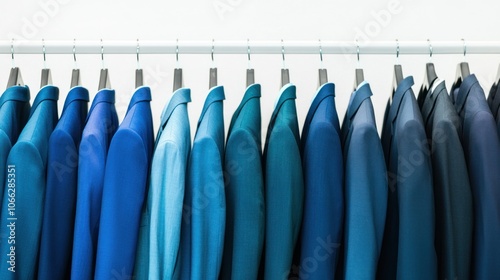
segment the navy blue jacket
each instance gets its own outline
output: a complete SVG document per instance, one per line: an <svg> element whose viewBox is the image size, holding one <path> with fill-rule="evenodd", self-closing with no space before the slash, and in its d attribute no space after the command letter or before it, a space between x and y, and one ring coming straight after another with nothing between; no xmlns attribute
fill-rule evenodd
<svg viewBox="0 0 500 280"><path fill-rule="evenodd" d="M71 274L71 261L76 203L76 198L78 171L78 150L87 115L89 96L88 90L79 86L71 89L67 95L61 117L49 140L47 172L47 183L45 200L38 273L38 279L69 279Z"/></svg>
<svg viewBox="0 0 500 280"><path fill-rule="evenodd" d="M393 279L437 279L437 260L434 246L435 230L435 221L434 200L430 154L421 114L412 89L414 79L410 76L401 81L396 90L383 126L382 141L387 164L389 188L387 214L382 249L379 262L377 274L378 279L388 280Z"/></svg>
<svg viewBox="0 0 500 280"><path fill-rule="evenodd" d="M423 100L421 110L432 152L431 156L433 168L433 179L435 199L436 219L436 240L435 244L438 260L438 279L468 279L470 276L473 222L473 205L471 188L464 154L460 139L462 132L461 121L447 92L444 81L436 85L428 92L421 92Z"/></svg>
<svg viewBox="0 0 500 280"><path fill-rule="evenodd" d="M334 279L340 254L340 247L342 243L344 219L344 197L343 182L344 174L339 122L335 105L335 84L327 83L320 87L310 107L304 124L301 142L302 162L304 181L304 206L300 242L300 266L299 275L301 279ZM310 261L314 261L314 270L310 269Z"/></svg>
<svg viewBox="0 0 500 280"><path fill-rule="evenodd" d="M461 137L468 168L474 203L474 234L472 254L472 270L471 279L497 279L500 274L500 176L499 168L500 164L500 142L495 122L486 101L484 93L475 75L468 75L462 83L453 85L451 92L455 106L462 122L463 130Z"/></svg>

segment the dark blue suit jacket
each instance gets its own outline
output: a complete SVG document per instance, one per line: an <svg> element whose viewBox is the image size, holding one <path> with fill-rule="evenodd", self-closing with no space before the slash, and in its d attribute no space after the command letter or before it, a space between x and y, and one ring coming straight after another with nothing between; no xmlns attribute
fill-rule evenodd
<svg viewBox="0 0 500 280"><path fill-rule="evenodd" d="M197 130L188 164L187 186L185 190L183 219L181 229L181 279L218 279L222 260L225 227L226 207L223 170L224 154L224 130L223 109L224 91L222 85L211 88L207 97L197 125Z"/></svg>
<svg viewBox="0 0 500 280"><path fill-rule="evenodd" d="M471 279L497 279L500 275L500 174L499 170L500 162L500 142L493 117L488 106L482 89L475 75L468 75L460 85L453 85L452 90L454 103L463 125L462 142L468 167L474 203L474 234L472 254L472 270Z"/></svg>
<svg viewBox="0 0 500 280"><path fill-rule="evenodd" d="M373 107L370 97L372 93L369 84L365 83L352 93L351 100L342 125L342 138L345 168L345 229L344 234L345 238L344 263L344 279L375 279L378 261L382 245L386 215L388 190L387 173L381 142L377 131Z"/></svg>
<svg viewBox="0 0 500 280"><path fill-rule="evenodd" d="M104 181L104 174L109 145L114 134L118 126L118 119L115 107L115 90L103 89L98 92L94 99L88 115L85 127L83 131L79 151L78 177L77 196L74 233L71 275L71 279L83 279L88 280L93 279L94 275L98 233L99 233L99 222L101 211L102 192Z"/></svg>
<svg viewBox="0 0 500 280"><path fill-rule="evenodd" d="M45 193L46 184L47 160L49 138L58 120L57 102L59 93L58 87L47 85L40 89L31 108L30 118L21 133L16 144L12 147L7 160L7 183L2 208L1 220L15 226L15 243L9 243L12 228L5 224L0 230L2 238L0 242L1 261L0 279L35 279L37 275L38 261ZM12 259L7 255L13 251L15 255L15 274L8 269L13 266L8 261ZM15 198L15 207L9 207L9 198ZM8 189L16 191L9 193ZM12 168L15 172L9 172Z"/></svg>
<svg viewBox="0 0 500 280"><path fill-rule="evenodd" d="M151 159L154 143L152 117L150 102L151 94L149 87L139 87L132 97L125 117L112 139L107 157L103 191L96 261L95 279L111 279L119 275L125 279L132 276L135 260L142 206L145 200Z"/></svg>
<svg viewBox="0 0 500 280"><path fill-rule="evenodd" d="M500 136L500 86L498 86L498 83L492 85L487 101L493 115L494 119L495 119L499 134Z"/></svg>
<svg viewBox="0 0 500 280"><path fill-rule="evenodd" d="M16 142L29 117L30 109L30 94L28 86L14 86L7 89L0 98L0 170L3 170L0 173L0 201L3 201L3 197L5 189L6 162L9 153L12 147ZM0 209L0 213L4 210L3 209Z"/></svg>
<svg viewBox="0 0 500 280"><path fill-rule="evenodd" d="M389 156L387 163L389 188L387 216L382 248L378 268L378 279L437 279L437 260L434 246L435 228L435 221L434 200L430 154L421 114L411 87L414 79L410 76L401 81L393 97L387 117L384 121L382 140L385 154Z"/></svg>
<svg viewBox="0 0 500 280"><path fill-rule="evenodd" d="M233 115L229 129L225 152L225 185L227 214L226 219L225 241L221 275L221 279L257 279L259 266L263 248L264 236L265 209L264 204L264 184L261 157L262 153L261 146L261 117L260 104L261 88L259 84L254 84L248 87L241 103Z"/></svg>
<svg viewBox="0 0 500 280"><path fill-rule="evenodd" d="M78 169L78 149L87 115L89 96L88 90L79 86L71 89L67 95L61 117L49 140L47 172L47 185L45 200L38 275L38 279L69 279L71 272L71 261L77 185Z"/></svg>
<svg viewBox="0 0 500 280"><path fill-rule="evenodd" d="M296 87L290 83L283 87L269 124L263 158L265 163L264 171L265 181L265 201L266 205L265 224L265 241L263 257L263 271L265 279L287 279L291 268L294 251L298 238L301 225L303 212L304 186L300 153L300 140L295 102L296 96Z"/></svg>
<svg viewBox="0 0 500 280"><path fill-rule="evenodd" d="M473 220L473 212L472 195L466 163L460 139L462 132L462 127L460 119L450 99L443 81L436 86L432 92L421 92L423 100L421 110L432 152L431 156L433 168L433 176L436 216L436 240L435 244L438 258L438 279L466 279L470 277Z"/></svg>
<svg viewBox="0 0 500 280"><path fill-rule="evenodd" d="M304 206L300 242L301 247L300 254L300 266L299 275L301 279L334 279L339 257L339 252L342 242L344 219L343 163L340 136L340 127L335 104L335 84L327 83L320 87L311 105L304 124L301 142L302 162L304 181ZM312 259L316 269L310 269ZM328 246L317 246L321 244L328 244Z"/></svg>

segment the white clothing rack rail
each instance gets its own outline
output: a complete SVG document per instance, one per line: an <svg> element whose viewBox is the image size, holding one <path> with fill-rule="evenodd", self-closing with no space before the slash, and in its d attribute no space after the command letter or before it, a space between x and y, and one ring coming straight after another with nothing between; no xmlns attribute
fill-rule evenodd
<svg viewBox="0 0 500 280"><path fill-rule="evenodd" d="M399 48L399 55L408 54L425 54L429 55L432 47L432 54L500 54L500 41L469 41L465 40L447 41L358 41L340 41L318 40L300 41L276 40L272 41L222 40L188 41L178 40L102 40L83 41L77 40L22 40L2 40L0 44L0 54L11 54L12 50L16 54L42 54L44 48L46 54L99 54L136 54L139 46L140 54L212 54L249 54L275 54L303 54L319 54L320 45L323 54L357 54L359 46L359 55L374 54L395 55Z"/></svg>

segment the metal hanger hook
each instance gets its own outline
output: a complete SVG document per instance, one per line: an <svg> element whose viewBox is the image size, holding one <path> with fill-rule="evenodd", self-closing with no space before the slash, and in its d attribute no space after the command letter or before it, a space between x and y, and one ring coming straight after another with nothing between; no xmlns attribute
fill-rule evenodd
<svg viewBox="0 0 500 280"><path fill-rule="evenodd" d="M176 62L180 61L179 60L179 50L178 43L178 39L176 39Z"/></svg>
<svg viewBox="0 0 500 280"><path fill-rule="evenodd" d="M14 38L12 38L11 41L11 57L13 63L14 61Z"/></svg>
<svg viewBox="0 0 500 280"><path fill-rule="evenodd" d="M321 39L319 39L319 47L320 61L323 62L323 55L322 50Z"/></svg>
<svg viewBox="0 0 500 280"><path fill-rule="evenodd" d="M427 39L427 40L429 47L429 52L430 58L432 58L433 52L433 48L431 43L429 39Z"/></svg>
<svg viewBox="0 0 500 280"><path fill-rule="evenodd" d="M251 59L250 56L250 48L249 39L247 39L247 55L249 63Z"/></svg>
<svg viewBox="0 0 500 280"><path fill-rule="evenodd" d="M282 47L281 52L282 50L282 58L284 64L285 61L285 51L283 39L281 39Z"/></svg>
<svg viewBox="0 0 500 280"><path fill-rule="evenodd" d="M101 61L104 61L104 49L103 42L102 38L100 39L101 43Z"/></svg>
<svg viewBox="0 0 500 280"><path fill-rule="evenodd" d="M357 61L359 64L360 60L360 49L359 44L357 38L356 41L356 45L357 57Z"/></svg>
<svg viewBox="0 0 500 280"><path fill-rule="evenodd" d="M467 48L466 44L465 39L462 38L461 40L463 41L463 52L464 58L466 56Z"/></svg>
<svg viewBox="0 0 500 280"><path fill-rule="evenodd" d="M46 50L44 40L42 37L42 46L43 58L45 64L46 61Z"/></svg>
<svg viewBox="0 0 500 280"><path fill-rule="evenodd" d="M396 39L397 48L396 49L396 58L399 58L400 47L399 46L399 41L400 40Z"/></svg>
<svg viewBox="0 0 500 280"><path fill-rule="evenodd" d="M214 39L212 39L212 43L211 56L212 62L214 62Z"/></svg>
<svg viewBox="0 0 500 280"><path fill-rule="evenodd" d="M136 58L138 64L139 62L139 56L140 50L139 39L137 39L137 43L136 54Z"/></svg>
<svg viewBox="0 0 500 280"><path fill-rule="evenodd" d="M73 56L75 64L77 62L76 55L76 39L74 39L73 47L72 52L73 50Z"/></svg>

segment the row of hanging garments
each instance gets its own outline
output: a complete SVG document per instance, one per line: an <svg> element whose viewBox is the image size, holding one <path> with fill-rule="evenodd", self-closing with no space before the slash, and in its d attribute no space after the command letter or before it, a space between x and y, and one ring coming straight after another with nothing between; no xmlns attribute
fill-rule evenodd
<svg viewBox="0 0 500 280"><path fill-rule="evenodd" d="M319 86L300 135L295 103L296 89L290 82L288 69L281 69L281 90L269 123L263 150L261 140L261 85L254 83L254 69L247 69L247 87L241 103L234 113L225 138L223 112L224 88L217 84L217 68L210 69L210 89L196 126L196 134L192 144L188 114L190 90L182 85L182 69L174 69L174 93L163 110L158 131L154 140L150 88L142 85L142 71L136 70L136 88L123 121L119 124L107 70L101 69L99 90L88 110L89 92L79 84L79 70L73 70L72 82L60 118L57 113L58 88L50 84L50 69L42 69L42 86L31 106L29 87L23 86L19 68L12 68L7 89L0 98L1 163L0 181L4 181L1 199L0 279L193 279L448 279L496 279L500 277L500 191L499 86L494 84L487 99L476 78L465 61L457 66L457 78L448 94L445 83L437 77L433 63L426 64L425 80L416 99L412 87L414 83L412 76L404 78L401 65L394 65L394 88L387 106L381 139L377 131L369 83L364 80L363 69L356 69L354 88L341 126L335 106L335 84L328 82L326 69L319 69Z"/></svg>

